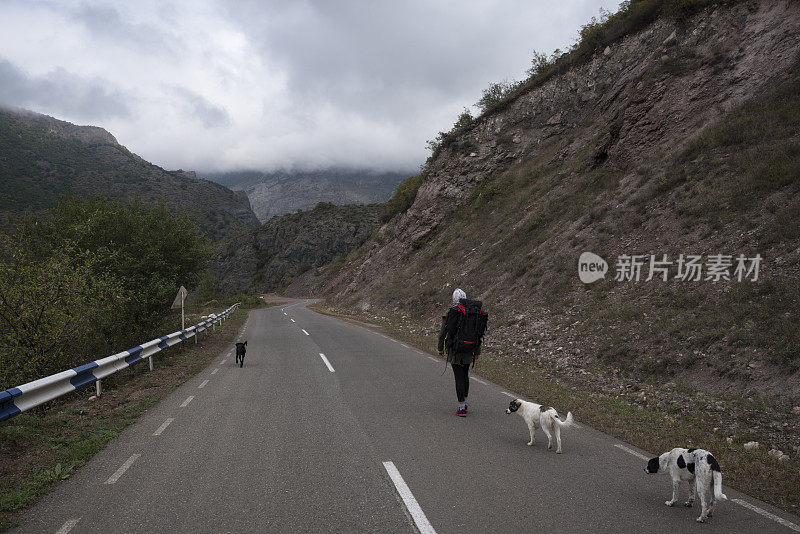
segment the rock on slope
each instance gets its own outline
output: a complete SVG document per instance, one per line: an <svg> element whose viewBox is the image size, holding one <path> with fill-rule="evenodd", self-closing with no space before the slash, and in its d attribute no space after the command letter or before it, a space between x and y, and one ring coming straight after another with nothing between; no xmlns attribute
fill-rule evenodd
<svg viewBox="0 0 800 534"><path fill-rule="evenodd" d="M455 285L484 300L494 309L490 341L509 362L536 359L578 369L603 364L642 376L674 377L713 390L735 387L799 397L800 331L796 310L800 302L800 200L799 79L800 3L777 0L721 3L680 22L665 17L597 52L590 60L544 82L480 118L435 154L412 206L385 225L340 269L327 269L322 290L332 304L384 313L404 313L433 325ZM623 254L677 258L680 254L764 256L760 282L681 282L674 279L675 264L668 281L655 280L635 282L614 281L615 260ZM607 278L588 287L578 280L577 259L584 250L599 254L611 264Z"/></svg>

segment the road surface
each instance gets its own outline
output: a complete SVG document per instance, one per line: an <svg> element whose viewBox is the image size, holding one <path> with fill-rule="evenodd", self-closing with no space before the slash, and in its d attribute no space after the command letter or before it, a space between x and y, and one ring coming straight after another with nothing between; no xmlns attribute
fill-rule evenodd
<svg viewBox="0 0 800 534"><path fill-rule="evenodd" d="M472 375L469 418L457 418L452 372L439 360L367 328L312 312L302 301L251 312L239 338L249 342L244 368L234 365L233 346L214 359L210 366L153 407L68 480L30 509L16 533L165 532L169 534L207 532L402 532L671 533L800 532L800 520L744 494L725 488L730 501L719 503L715 516L706 524L695 523L699 508L665 507L672 488L668 476L643 473L648 454L585 425L563 431L563 455L546 450L546 438L539 430L535 447L527 447L528 432L521 418L503 413L514 393ZM564 415L569 406L555 407Z"/></svg>

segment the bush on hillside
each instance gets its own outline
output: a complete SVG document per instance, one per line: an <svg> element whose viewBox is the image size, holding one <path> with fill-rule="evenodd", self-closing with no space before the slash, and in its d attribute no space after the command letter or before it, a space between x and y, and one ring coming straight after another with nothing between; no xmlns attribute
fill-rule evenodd
<svg viewBox="0 0 800 534"><path fill-rule="evenodd" d="M179 286L195 287L209 255L208 248L198 235L196 226L185 217L175 217L163 208L150 208L139 205L127 206L100 199L83 201L64 197L46 218L28 218L3 228L0 238L0 349L5 363L0 369L0 388L6 388L94 360L143 341L143 337L158 335L152 331L168 311Z"/></svg>

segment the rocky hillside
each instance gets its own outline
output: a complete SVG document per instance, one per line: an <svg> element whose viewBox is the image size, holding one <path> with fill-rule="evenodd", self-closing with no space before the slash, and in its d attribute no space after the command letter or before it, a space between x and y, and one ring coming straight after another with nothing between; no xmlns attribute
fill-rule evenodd
<svg viewBox="0 0 800 534"><path fill-rule="evenodd" d="M78 126L43 115L25 111L0 110L0 181L3 185L3 193L0 197L0 216L5 217L29 211L35 212L52 207L59 196L69 191L82 196L94 195L125 201L137 198L148 204L163 203L176 211L187 213L213 240L246 230L259 224L245 195L209 181L198 179L194 172L165 170L149 163L117 143L113 135L101 128L90 126Z"/></svg>
<svg viewBox="0 0 800 534"><path fill-rule="evenodd" d="M209 269L218 281L218 289L230 293L243 292L264 293L283 288L298 276L343 257L364 242L377 227L380 205L356 205L338 206L328 203L319 203L314 209L272 218L260 227L230 239L217 246L216 257L209 263Z"/></svg>
<svg viewBox="0 0 800 534"><path fill-rule="evenodd" d="M244 191L249 199L252 207L261 222L265 222L274 216L310 209L320 202L328 202L339 205L380 203L389 199L400 182L407 178L410 174L395 172L383 172L349 169L329 169L316 171L280 171L268 173L254 172L237 172L209 175L209 178L236 191Z"/></svg>
<svg viewBox="0 0 800 534"><path fill-rule="evenodd" d="M702 2L707 6L682 17L663 15L624 35L603 27L593 52L554 74L534 80L447 139L430 160L412 206L389 221L340 268L330 267L319 273L314 289L335 305L376 315L406 317L431 333L454 287L486 302L492 314L488 344L494 354L513 367L542 362L564 374L586 375L587 369L605 369L644 381L693 386L709 392L734 391L780 396L796 403L800 396L800 182L800 3L780 0L756 2ZM587 285L578 278L578 259L584 251L597 254L609 263L605 278ZM689 255L699 255L700 279L684 278ZM624 264L641 263L639 278ZM752 258L762 257L756 281ZM630 16L641 6L659 2L631 3Z"/></svg>

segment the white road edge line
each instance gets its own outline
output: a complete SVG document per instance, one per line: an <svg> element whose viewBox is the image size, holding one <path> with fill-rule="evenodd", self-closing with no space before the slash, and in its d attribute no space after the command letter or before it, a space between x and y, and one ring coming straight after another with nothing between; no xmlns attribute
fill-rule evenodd
<svg viewBox="0 0 800 534"><path fill-rule="evenodd" d="M226 357L230 357L233 353L233 351L230 351L226 356Z"/></svg>
<svg viewBox="0 0 800 534"><path fill-rule="evenodd" d="M305 329L301 329L304 334L308 336L310 335Z"/></svg>
<svg viewBox="0 0 800 534"><path fill-rule="evenodd" d="M331 364L323 353L319 353L320 356L325 364L328 368L330 372L335 372L335 371Z"/></svg>
<svg viewBox="0 0 800 534"><path fill-rule="evenodd" d="M415 523L417 528L421 534L435 534L435 531L407 485L392 461L384 461L383 465L390 477L406 507Z"/></svg>
<svg viewBox="0 0 800 534"><path fill-rule="evenodd" d="M221 363L221 365L224 365L226 363L227 359L223 359Z"/></svg>
<svg viewBox="0 0 800 534"><path fill-rule="evenodd" d="M488 385L488 383L482 380L475 377L472 377L475 381L484 385Z"/></svg>
<svg viewBox="0 0 800 534"><path fill-rule="evenodd" d="M735 503L772 520L796 532L800 532L800 526L762 509L742 499L735 498L730 500Z"/></svg>
<svg viewBox="0 0 800 534"><path fill-rule="evenodd" d="M131 466L141 455L139 454L133 454L105 483L108 484L115 484L118 480Z"/></svg>
<svg viewBox="0 0 800 534"><path fill-rule="evenodd" d="M167 418L165 422L153 433L153 436L159 436L174 420L174 418Z"/></svg>
<svg viewBox="0 0 800 534"><path fill-rule="evenodd" d="M182 408L186 407L189 403L193 400L194 396L190 396L179 406Z"/></svg>
<svg viewBox="0 0 800 534"><path fill-rule="evenodd" d="M508 392L503 391L502 394L503 394L510 397L515 398L517 397L513 394Z"/></svg>
<svg viewBox="0 0 800 534"><path fill-rule="evenodd" d="M219 370L219 368L215 368L211 373L211 375L212 375L216 374Z"/></svg>
<svg viewBox="0 0 800 534"><path fill-rule="evenodd" d="M428 356L429 359L435 362L437 362L439 361L435 358L431 356Z"/></svg>
<svg viewBox="0 0 800 534"><path fill-rule="evenodd" d="M75 526L79 522L81 518L71 519L65 522L61 527L55 534L68 534Z"/></svg>
<svg viewBox="0 0 800 534"><path fill-rule="evenodd" d="M646 461L650 459L646 456L621 444L615 444L614 446L631 454L641 459Z"/></svg>
<svg viewBox="0 0 800 534"><path fill-rule="evenodd" d="M209 380L205 380L197 387L200 389L204 388L207 384L208 384Z"/></svg>

